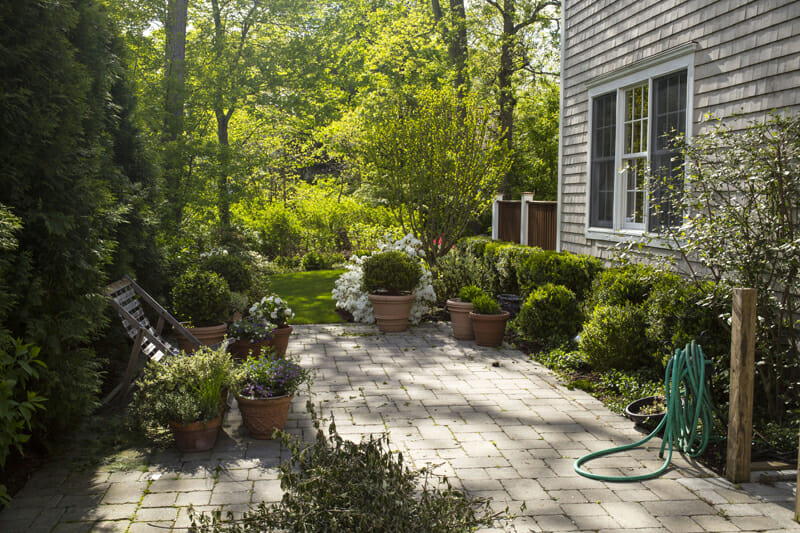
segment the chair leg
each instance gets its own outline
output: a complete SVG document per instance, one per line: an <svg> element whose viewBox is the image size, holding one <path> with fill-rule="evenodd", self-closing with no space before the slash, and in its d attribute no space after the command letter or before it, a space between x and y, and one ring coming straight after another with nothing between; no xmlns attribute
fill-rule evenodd
<svg viewBox="0 0 800 533"><path fill-rule="evenodd" d="M144 330L140 329L135 339L126 370L121 381L106 397L102 399L101 404L108 404L113 398L121 392L123 393L127 392L133 379L144 338Z"/></svg>

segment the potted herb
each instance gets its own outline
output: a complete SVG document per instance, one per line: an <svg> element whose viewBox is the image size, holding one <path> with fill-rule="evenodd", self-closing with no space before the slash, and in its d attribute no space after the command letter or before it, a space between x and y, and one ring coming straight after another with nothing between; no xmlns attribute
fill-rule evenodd
<svg viewBox="0 0 800 533"><path fill-rule="evenodd" d="M230 312L231 295L227 282L217 274L213 272L191 270L180 277L171 293L174 311L177 318L187 323L187 327L203 345L213 345L222 341L226 333L227 327L225 322ZM185 351L190 352L197 348L184 338L179 337L178 341L181 348Z"/></svg>
<svg viewBox="0 0 800 533"><path fill-rule="evenodd" d="M472 302L473 306L473 310L469 315L472 321L476 343L482 346L501 346L505 331L505 325L510 315L507 311L502 311L499 305L493 298L486 294L475 296Z"/></svg>
<svg viewBox="0 0 800 533"><path fill-rule="evenodd" d="M363 289L368 293L368 297L372 305L378 327L382 332L398 332L407 329L409 315L416 296L411 292L418 285L423 273L419 262L398 251L386 251L369 256L362 262L363 276Z"/></svg>
<svg viewBox="0 0 800 533"><path fill-rule="evenodd" d="M221 424L226 392L231 381L233 363L225 348L214 349L202 346L193 354L169 355L157 361L150 360L138 382L132 402L132 413L139 426L152 436L162 428L171 428L177 446L180 450L190 452L207 450L213 448Z"/></svg>
<svg viewBox="0 0 800 533"><path fill-rule="evenodd" d="M462 287L457 298L447 300L447 308L450 313L453 332L455 339L470 340L474 339L474 333L471 319L469 314L473 309L472 300L480 295L484 294L481 288L474 285L471 285Z"/></svg>
<svg viewBox="0 0 800 533"><path fill-rule="evenodd" d="M270 349L264 349L258 357L249 356L237 370L236 385L236 397L243 420L251 436L257 439L271 439L275 429L283 429L288 418L289 406L299 386L310 380L310 373L291 359L270 357Z"/></svg>

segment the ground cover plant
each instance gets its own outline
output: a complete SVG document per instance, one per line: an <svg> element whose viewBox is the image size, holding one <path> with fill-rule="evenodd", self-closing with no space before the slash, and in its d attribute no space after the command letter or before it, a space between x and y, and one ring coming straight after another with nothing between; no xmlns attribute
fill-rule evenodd
<svg viewBox="0 0 800 533"><path fill-rule="evenodd" d="M292 320L292 324L321 324L342 322L341 318L336 312L331 292L337 279L346 271L343 270L320 270L308 272L297 272L275 275L271 277L271 288L285 299L291 303L295 316Z"/></svg>

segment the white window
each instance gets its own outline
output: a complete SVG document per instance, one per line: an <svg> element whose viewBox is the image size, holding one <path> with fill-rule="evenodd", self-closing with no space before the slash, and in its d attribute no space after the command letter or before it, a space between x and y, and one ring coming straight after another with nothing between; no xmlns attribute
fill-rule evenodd
<svg viewBox="0 0 800 533"><path fill-rule="evenodd" d="M693 45L687 45L634 65L623 71L604 76L589 84L589 122L590 130L588 155L587 220L586 234L590 238L606 238L610 235L658 232L659 228L676 223L669 198L682 191L683 173L679 150L670 141L676 133L690 136L693 68Z"/></svg>

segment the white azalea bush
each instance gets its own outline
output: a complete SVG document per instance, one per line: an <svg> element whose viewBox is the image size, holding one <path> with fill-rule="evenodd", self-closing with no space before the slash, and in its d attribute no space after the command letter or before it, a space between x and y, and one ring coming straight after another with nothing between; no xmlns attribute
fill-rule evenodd
<svg viewBox="0 0 800 533"><path fill-rule="evenodd" d="M356 322L370 324L375 322L372 306L368 298L368 293L362 289L363 272L362 263L367 256L353 256L347 266L347 271L337 279L332 294L337 307L349 311ZM387 241L379 244L379 250L372 254L388 251L399 251L411 258L420 261L423 271L419 284L414 288L415 300L410 313L409 321L413 324L418 324L424 314L428 312L436 300L436 296L432 283L432 275L430 270L424 262L424 254L421 241L409 234L397 240L387 237Z"/></svg>

